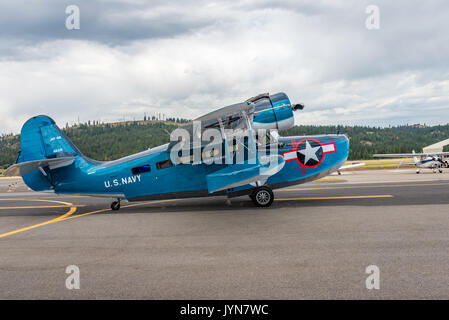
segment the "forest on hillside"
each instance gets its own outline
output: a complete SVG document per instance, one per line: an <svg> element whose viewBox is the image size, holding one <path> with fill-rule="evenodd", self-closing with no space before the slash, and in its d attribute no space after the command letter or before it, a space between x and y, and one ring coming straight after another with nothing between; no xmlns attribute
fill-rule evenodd
<svg viewBox="0 0 449 320"><path fill-rule="evenodd" d="M143 122L112 123L108 124L92 124L88 123L62 129L72 141L86 156L98 160L112 160L169 142L169 133L177 127L180 122L166 121L148 121ZM418 125L386 128L358 126L296 126L279 134L286 136L344 133L350 138L350 147L349 160L355 160L370 159L373 153L407 153L413 150L420 152L423 147L445 139L449 138L449 125L427 126ZM0 168L5 168L15 163L20 146L20 135L5 135L0 138Z"/></svg>
<svg viewBox="0 0 449 320"><path fill-rule="evenodd" d="M409 153L413 150L420 153L424 147L449 138L449 124L446 125L431 126L415 125L385 128L377 127L355 126L296 126L282 133L284 135L305 135L342 133L347 135L350 140L350 145L349 160L363 160L372 159L372 154L381 153Z"/></svg>

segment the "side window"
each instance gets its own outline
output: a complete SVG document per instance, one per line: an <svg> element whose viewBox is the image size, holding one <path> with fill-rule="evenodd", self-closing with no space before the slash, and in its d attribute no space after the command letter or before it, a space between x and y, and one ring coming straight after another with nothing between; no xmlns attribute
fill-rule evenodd
<svg viewBox="0 0 449 320"><path fill-rule="evenodd" d="M161 161L157 163L156 164L157 169L162 169L172 167L173 165L171 161L172 160L163 160L165 161Z"/></svg>
<svg viewBox="0 0 449 320"><path fill-rule="evenodd" d="M145 165L133 168L132 169L132 174L134 175L143 173L148 172L152 171L151 170L151 168L149 164L147 164Z"/></svg>

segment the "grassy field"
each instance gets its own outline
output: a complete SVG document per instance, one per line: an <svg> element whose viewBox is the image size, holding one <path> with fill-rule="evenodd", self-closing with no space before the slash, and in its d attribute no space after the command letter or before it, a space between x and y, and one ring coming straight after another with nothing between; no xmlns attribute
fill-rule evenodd
<svg viewBox="0 0 449 320"><path fill-rule="evenodd" d="M351 169L347 170L361 170L378 169L399 168L397 167L404 168L410 168L414 167L414 163L412 158L404 158L402 159L382 159L370 160L348 161L344 164L347 165L358 163L365 163L365 166L358 167Z"/></svg>
<svg viewBox="0 0 449 320"><path fill-rule="evenodd" d="M17 177L4 177L3 173L4 171L4 169L0 169L0 179L1 181L10 180L17 180Z"/></svg>

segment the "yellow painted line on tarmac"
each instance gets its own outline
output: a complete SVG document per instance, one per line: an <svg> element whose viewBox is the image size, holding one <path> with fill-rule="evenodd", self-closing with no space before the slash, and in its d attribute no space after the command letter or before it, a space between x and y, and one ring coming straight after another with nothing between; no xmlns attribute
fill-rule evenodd
<svg viewBox="0 0 449 320"><path fill-rule="evenodd" d="M126 208L130 207L141 206L150 204L154 204L170 202L176 201L179 199L168 199L170 200L151 201L138 203L127 205L121 206L121 208ZM112 211L113 210L109 208L107 209L102 209L73 216L68 217L62 220L66 220L73 219L85 216L90 215L97 213Z"/></svg>
<svg viewBox="0 0 449 320"><path fill-rule="evenodd" d="M123 206L123 208L127 207L131 207L140 206L148 204L153 204L164 203L177 201L180 199L167 199L167 200L149 201L150 202L136 203L132 204Z"/></svg>
<svg viewBox="0 0 449 320"><path fill-rule="evenodd" d="M61 220L67 220L81 217L97 213L103 212L112 211L112 209L102 209L98 210L81 214L80 214L73 216L67 217Z"/></svg>
<svg viewBox="0 0 449 320"><path fill-rule="evenodd" d="M22 228L12 231L6 233L0 234L0 238L6 237L12 235L50 224L58 222L72 219L94 214L96 213L112 211L110 208L97 210L73 216L77 209L77 205L65 202L52 200L28 199L0 199L0 201L14 201L18 200L27 201L34 201L51 202L63 204L65 205L57 207L70 207L70 210L66 213L56 218L34 225ZM356 199L379 198L392 198L394 195L368 195L366 196L346 196L324 197L312 197L290 198L282 198L276 199L279 201L318 200L326 200L349 199ZM176 201L179 199L168 199L170 200L151 201L121 206L123 208L140 206L152 204L166 203ZM288 190L293 190L291 189L285 189Z"/></svg>
<svg viewBox="0 0 449 320"><path fill-rule="evenodd" d="M22 232L26 231L46 225L60 221L66 218L76 212L77 208L77 207L70 203L66 202L52 200L30 199L0 199L2 201L15 201L19 200L23 201L40 202L50 202L62 204L66 207L70 207L69 211L62 215L58 217L41 223L26 227L11 231L6 233L0 234L0 238L6 237L12 235Z"/></svg>
<svg viewBox="0 0 449 320"><path fill-rule="evenodd" d="M373 188L385 188L406 187L427 186L438 186L449 185L449 183L430 183L428 184L411 184L389 185L382 185L366 186L362 185L352 186L347 186L337 187L339 186L331 187L326 187L304 188L288 188L276 190L281 192L288 191L300 191L321 190L328 190L332 189L333 190L340 189Z"/></svg>
<svg viewBox="0 0 449 320"><path fill-rule="evenodd" d="M346 180L341 178L329 178L325 177L327 178L321 178L315 181L318 182L346 182Z"/></svg>
<svg viewBox="0 0 449 320"><path fill-rule="evenodd" d="M32 209L49 208L62 208L79 207L83 207L86 205L57 205L51 206L53 205L50 205L46 206L21 206L5 207L1 206L0 209L0 210L21 209Z"/></svg>
<svg viewBox="0 0 449 320"><path fill-rule="evenodd" d="M43 199L22 198L0 198L0 201L20 201L39 202L49 202L61 204L65 206L75 206L71 203L60 201Z"/></svg>
<svg viewBox="0 0 449 320"><path fill-rule="evenodd" d="M282 198L274 199L277 201L288 201L309 200L330 200L351 199L360 199L381 198L393 198L393 195L369 195L365 196L340 196L320 197L309 197L289 198Z"/></svg>
<svg viewBox="0 0 449 320"><path fill-rule="evenodd" d="M43 201L52 202L64 204L64 206L69 207L70 205L70 210L63 215L48 221L43 222L38 224L23 228L12 231L6 233L0 234L0 238L6 237L12 235L39 227L50 224L75 218L77 218L102 212L113 211L110 208L97 210L73 216L73 213L82 205L74 205L70 203L52 200L28 199L16 199L0 199L4 201L14 201L18 200L25 201ZM149 204L153 204L164 203L179 200L177 199L168 199L170 200L151 201L122 206L122 208L132 207L145 205Z"/></svg>

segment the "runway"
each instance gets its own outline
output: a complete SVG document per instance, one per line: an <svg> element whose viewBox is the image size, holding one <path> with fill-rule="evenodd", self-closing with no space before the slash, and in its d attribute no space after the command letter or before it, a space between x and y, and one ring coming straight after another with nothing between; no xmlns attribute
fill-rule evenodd
<svg viewBox="0 0 449 320"><path fill-rule="evenodd" d="M30 192L20 181L13 192L6 192L12 180L0 180L0 299L293 299L449 299L449 175L426 172L416 175L413 170L356 171L315 182L275 191L276 200L271 208L255 208L247 197L232 199L231 205L226 205L224 197L157 201L141 203L123 203L119 212L109 210L110 199L62 196ZM364 282L368 276L364 271L368 265L377 265L380 271L380 290L368 290ZM79 290L68 290L64 284L68 275L64 272L69 265L79 266L81 283Z"/></svg>

